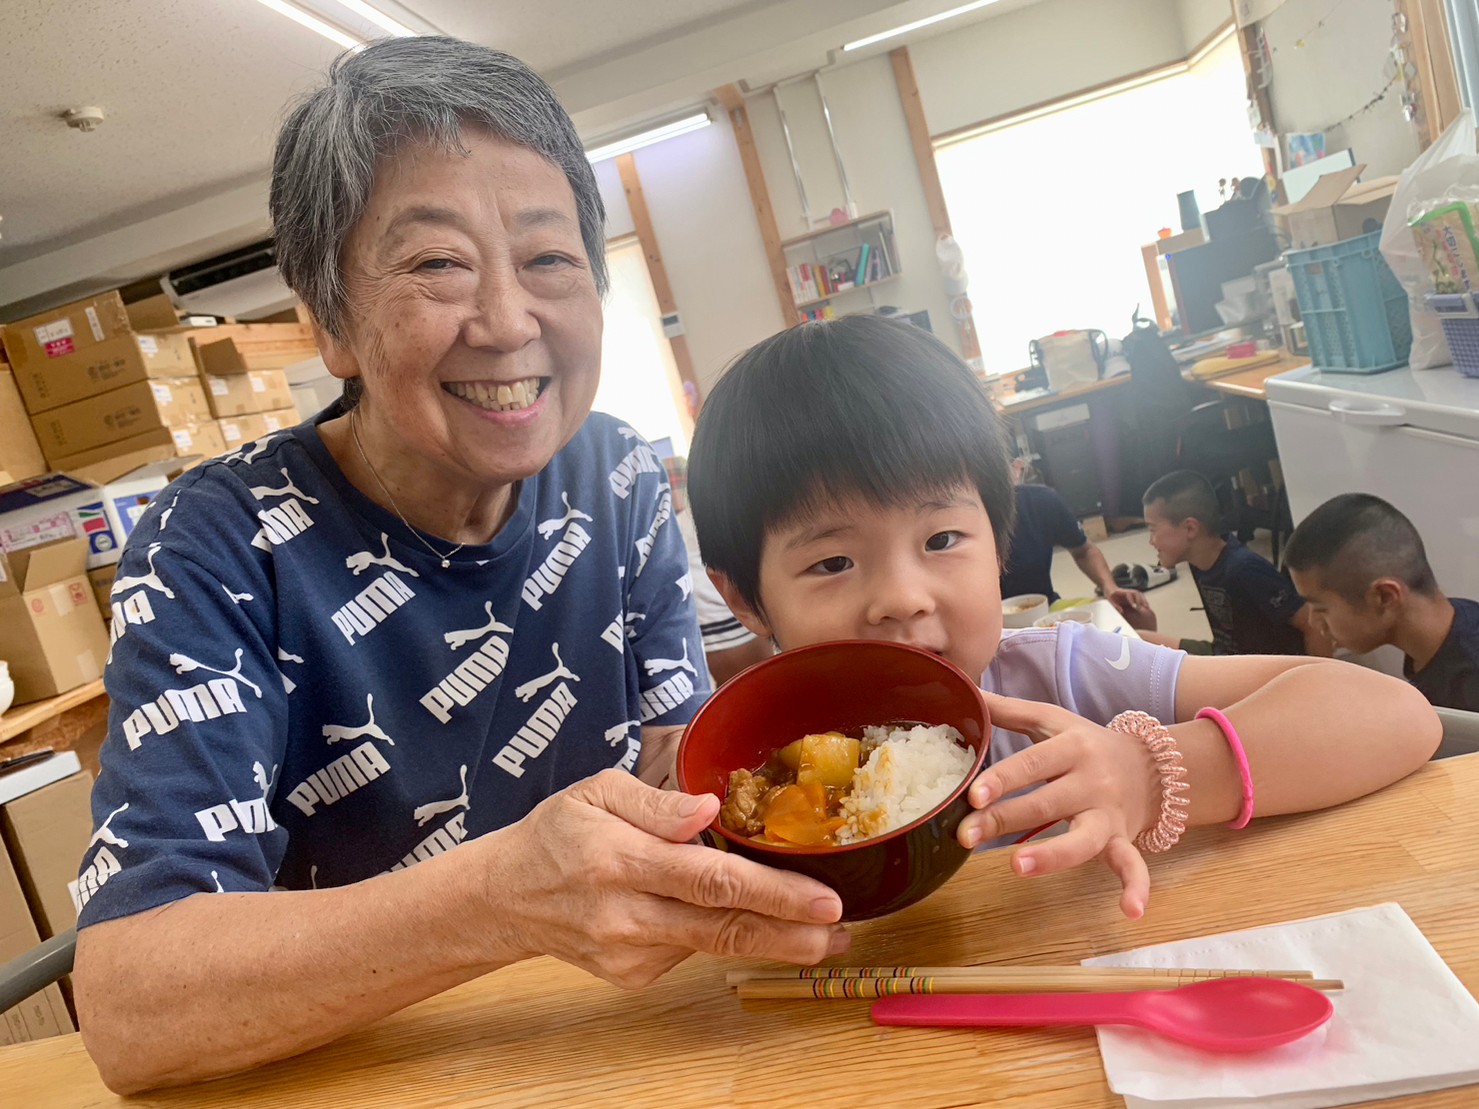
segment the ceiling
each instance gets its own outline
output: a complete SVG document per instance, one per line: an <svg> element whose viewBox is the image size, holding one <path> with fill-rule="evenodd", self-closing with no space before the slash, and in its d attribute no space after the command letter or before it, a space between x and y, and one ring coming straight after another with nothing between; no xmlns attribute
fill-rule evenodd
<svg viewBox="0 0 1479 1109"><path fill-rule="evenodd" d="M73 0L7 0L0 55L0 304L46 291L33 287L40 262L128 227L156 227L179 211L207 210L217 197L258 194L270 164L272 140L286 103L316 85L340 47L252 0ZM587 140L703 98L717 85L733 81L754 85L826 64L842 41L948 9L957 0L387 0L377 4L418 30L449 33L504 49L529 62L554 84ZM72 130L59 117L64 110L83 105L100 106L107 119L91 134ZM988 16L1035 0L1001 0L1000 4L943 26ZM252 227L221 232L245 241ZM334 0L311 0L328 11ZM116 265L103 275L123 279Z"/></svg>

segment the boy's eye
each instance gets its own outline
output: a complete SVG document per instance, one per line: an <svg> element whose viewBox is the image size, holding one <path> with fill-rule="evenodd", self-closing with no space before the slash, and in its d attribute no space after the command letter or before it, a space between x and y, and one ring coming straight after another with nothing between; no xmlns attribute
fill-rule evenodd
<svg viewBox="0 0 1479 1109"><path fill-rule="evenodd" d="M930 551L942 551L953 547L962 537L959 531L944 531L931 536L926 543L926 549Z"/></svg>
<svg viewBox="0 0 1479 1109"><path fill-rule="evenodd" d="M852 560L845 556L834 556L822 560L813 565L812 570L824 574L831 575L841 573L852 567Z"/></svg>

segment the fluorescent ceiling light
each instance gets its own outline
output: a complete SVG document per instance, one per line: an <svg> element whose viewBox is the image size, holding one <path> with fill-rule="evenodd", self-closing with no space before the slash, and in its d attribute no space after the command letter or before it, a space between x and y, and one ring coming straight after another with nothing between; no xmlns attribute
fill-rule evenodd
<svg viewBox="0 0 1479 1109"><path fill-rule="evenodd" d="M586 155L590 162L595 163L671 138L698 130L709 125L711 120L706 109L587 150Z"/></svg>
<svg viewBox="0 0 1479 1109"><path fill-rule="evenodd" d="M935 15L920 19L892 29L844 44L842 48L844 52L859 50L885 40L976 10L989 6L999 0L974 0L974 1Z"/></svg>
<svg viewBox="0 0 1479 1109"><path fill-rule="evenodd" d="M337 3L395 37L414 37L419 33L362 0L336 0Z"/></svg>
<svg viewBox="0 0 1479 1109"><path fill-rule="evenodd" d="M353 36L295 5L284 0L258 0L258 2L301 25L312 30L345 48L354 49L362 48L365 44L365 40Z"/></svg>

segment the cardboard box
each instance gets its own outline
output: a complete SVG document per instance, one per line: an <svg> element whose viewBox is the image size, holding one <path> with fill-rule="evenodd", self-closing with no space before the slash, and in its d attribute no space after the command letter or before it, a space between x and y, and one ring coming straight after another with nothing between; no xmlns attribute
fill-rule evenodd
<svg viewBox="0 0 1479 1109"><path fill-rule="evenodd" d="M167 458L111 476L105 484L91 482L70 474L52 473L0 488L0 550L13 552L60 539L77 537L88 541L87 569L95 569L118 562L125 542L144 509L182 468L177 459Z"/></svg>
<svg viewBox="0 0 1479 1109"><path fill-rule="evenodd" d="M268 434L295 426L303 420L295 406L262 413L262 417Z"/></svg>
<svg viewBox="0 0 1479 1109"><path fill-rule="evenodd" d="M64 474L52 472L18 482L0 489L0 551L11 552L73 536L85 539L88 545L87 564L90 568L116 563L120 557L124 537L115 527L105 510L103 489L98 485Z"/></svg>
<svg viewBox="0 0 1479 1109"><path fill-rule="evenodd" d="M216 421L218 429L227 450L235 450L268 434L265 416L261 414L247 414L234 417L223 418Z"/></svg>
<svg viewBox="0 0 1479 1109"><path fill-rule="evenodd" d="M14 1007L0 1014L0 1045L19 1043L67 1033L75 1030L58 986L53 984ZM23 890L7 854L0 850L0 964L21 956L41 942Z"/></svg>
<svg viewBox="0 0 1479 1109"><path fill-rule="evenodd" d="M0 655L8 664L16 689L16 705L56 695L100 677L110 644L86 574L87 544L83 539L70 538L0 554Z"/></svg>
<svg viewBox="0 0 1479 1109"><path fill-rule="evenodd" d="M147 331L150 326L172 327L169 317L150 306L156 297L126 309L117 290L6 325L3 339L26 409L33 415L98 393L153 378L182 377L196 372L195 358L182 329Z"/></svg>
<svg viewBox="0 0 1479 1109"><path fill-rule="evenodd" d="M32 416L31 422L42 451L56 469L56 459L72 456L156 429L201 423L209 418L209 407L199 380L191 376L138 382Z"/></svg>
<svg viewBox="0 0 1479 1109"><path fill-rule="evenodd" d="M83 770L0 805L0 829L11 860L31 908L33 919L43 940L75 927L77 914L72 892L82 859L88 847L92 826L90 807L91 774Z"/></svg>
<svg viewBox="0 0 1479 1109"><path fill-rule="evenodd" d="M16 385L14 375L7 369L0 369L0 469L9 473L14 481L33 476L47 469Z"/></svg>
<svg viewBox="0 0 1479 1109"><path fill-rule="evenodd" d="M191 331L190 340L196 351L196 361L202 373L213 375L239 375L253 370L281 369L316 356L318 352L311 328L300 323L259 323L230 325Z"/></svg>
<svg viewBox="0 0 1479 1109"><path fill-rule="evenodd" d="M215 421L207 420L201 423L172 428L159 428L87 451L55 458L55 470L99 484L105 484L148 463L176 458L187 460L180 470L225 452L226 448Z"/></svg>
<svg viewBox="0 0 1479 1109"><path fill-rule="evenodd" d="M212 416L223 418L295 407L289 384L283 370L258 370L240 374L219 375L202 374L201 379L205 386Z"/></svg>
<svg viewBox="0 0 1479 1109"><path fill-rule="evenodd" d="M88 570L87 575L100 614L106 623L111 620L111 588L116 576L117 563L109 566Z"/></svg>
<svg viewBox="0 0 1479 1109"><path fill-rule="evenodd" d="M1398 182L1398 177L1385 177L1362 183L1356 181L1366 167L1359 164L1319 177L1307 194L1297 202L1272 209L1282 239L1294 250L1333 243L1358 236L1381 227Z"/></svg>

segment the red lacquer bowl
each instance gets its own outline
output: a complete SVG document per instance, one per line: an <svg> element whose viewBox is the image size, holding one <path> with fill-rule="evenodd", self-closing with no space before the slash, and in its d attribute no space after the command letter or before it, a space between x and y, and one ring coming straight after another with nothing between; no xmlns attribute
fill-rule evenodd
<svg viewBox="0 0 1479 1109"><path fill-rule="evenodd" d="M965 789L981 768L988 752L991 730L988 710L978 684L947 660L915 648L873 641L838 641L787 651L752 667L730 680L707 702L684 731L677 754L677 782L685 792L725 795L731 770L758 768L774 749L804 735L834 730L858 735L863 725L905 722L953 725L975 751L974 767L949 797L928 814L883 836L837 847L782 847L761 843L723 829L717 820L704 833L708 844L772 866L806 875L829 885L843 900L843 920L861 920L895 912L919 901L944 883L970 855L955 839L956 827L969 810Z"/></svg>

